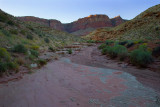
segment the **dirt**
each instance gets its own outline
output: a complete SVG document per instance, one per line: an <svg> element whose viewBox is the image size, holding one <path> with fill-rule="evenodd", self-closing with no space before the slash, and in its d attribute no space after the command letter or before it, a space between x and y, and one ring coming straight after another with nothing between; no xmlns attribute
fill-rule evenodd
<svg viewBox="0 0 160 107"><path fill-rule="evenodd" d="M64 57L56 61L50 61L47 65L31 74L25 75L19 80L15 81L11 81L4 84L0 84L0 107L160 107L159 96L159 82L160 84L159 76L157 73L146 70L138 70L138 69L121 62L114 61L106 58L105 56L101 56L96 46L90 46L92 47L85 48L81 51L74 54L68 57Z"/></svg>

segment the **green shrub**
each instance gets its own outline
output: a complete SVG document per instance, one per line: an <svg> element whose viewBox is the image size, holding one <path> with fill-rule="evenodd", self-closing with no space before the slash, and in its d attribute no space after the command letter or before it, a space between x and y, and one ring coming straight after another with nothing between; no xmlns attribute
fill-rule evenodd
<svg viewBox="0 0 160 107"><path fill-rule="evenodd" d="M6 36L11 36L10 32L9 32L6 30L2 29L2 33Z"/></svg>
<svg viewBox="0 0 160 107"><path fill-rule="evenodd" d="M117 57L118 56L120 60L123 60L127 57L128 53L127 48L121 45L116 45L112 47L108 47L107 51L110 57L113 58Z"/></svg>
<svg viewBox="0 0 160 107"><path fill-rule="evenodd" d="M47 61L43 59L39 59L37 62L39 66L42 66L47 64Z"/></svg>
<svg viewBox="0 0 160 107"><path fill-rule="evenodd" d="M101 52L103 54L101 55L106 55L107 53L107 48L103 48Z"/></svg>
<svg viewBox="0 0 160 107"><path fill-rule="evenodd" d="M8 18L6 14L2 13L0 13L0 22L7 22L8 20Z"/></svg>
<svg viewBox="0 0 160 107"><path fill-rule="evenodd" d="M11 20L10 20L6 23L12 26L16 24Z"/></svg>
<svg viewBox="0 0 160 107"><path fill-rule="evenodd" d="M111 44L115 42L111 40L110 40L106 40L106 45L110 45Z"/></svg>
<svg viewBox="0 0 160 107"><path fill-rule="evenodd" d="M44 40L47 44L48 43L51 41L47 38L44 38Z"/></svg>
<svg viewBox="0 0 160 107"><path fill-rule="evenodd" d="M68 52L68 54L72 54L72 49L67 50Z"/></svg>
<svg viewBox="0 0 160 107"><path fill-rule="evenodd" d="M49 49L50 51L55 52L56 50L52 47L50 45Z"/></svg>
<svg viewBox="0 0 160 107"><path fill-rule="evenodd" d="M10 55L7 51L6 49L2 48L0 48L0 74L1 74L8 70L12 70L11 69L16 71L17 73L19 68L19 67L16 62L12 62L11 60L11 56Z"/></svg>
<svg viewBox="0 0 160 107"><path fill-rule="evenodd" d="M28 58L32 61L34 61L36 57L35 56L31 54L31 55L28 56Z"/></svg>
<svg viewBox="0 0 160 107"><path fill-rule="evenodd" d="M31 35L27 35L27 39L32 40L33 40L33 36Z"/></svg>
<svg viewBox="0 0 160 107"><path fill-rule="evenodd" d="M8 67L7 69L7 63L1 62L0 63L0 74L1 74L6 71L7 71Z"/></svg>
<svg viewBox="0 0 160 107"><path fill-rule="evenodd" d="M13 30L10 30L10 33L17 35L18 33L19 32L15 29L11 29Z"/></svg>
<svg viewBox="0 0 160 107"><path fill-rule="evenodd" d="M13 50L14 52L23 53L27 53L27 48L22 44L18 44L14 46Z"/></svg>
<svg viewBox="0 0 160 107"><path fill-rule="evenodd" d="M25 30L21 30L20 32L23 36L24 34L25 36L26 32Z"/></svg>
<svg viewBox="0 0 160 107"><path fill-rule="evenodd" d="M93 40L87 40L87 43L95 43L97 41Z"/></svg>
<svg viewBox="0 0 160 107"><path fill-rule="evenodd" d="M128 43L128 41L123 41L119 42L119 45L124 45Z"/></svg>
<svg viewBox="0 0 160 107"><path fill-rule="evenodd" d="M7 64L7 68L11 70L16 70L14 71L18 72L19 68L18 64L15 62L8 62Z"/></svg>
<svg viewBox="0 0 160 107"><path fill-rule="evenodd" d="M7 61L7 62L11 60L11 57L7 50L4 48L0 48L0 63L2 61L3 62Z"/></svg>
<svg viewBox="0 0 160 107"><path fill-rule="evenodd" d="M155 47L152 52L152 55L157 57L160 56L160 46L156 47Z"/></svg>
<svg viewBox="0 0 160 107"><path fill-rule="evenodd" d="M132 64L142 67L145 67L152 62L152 59L151 52L148 51L141 47L131 52L130 56L130 60Z"/></svg>
<svg viewBox="0 0 160 107"><path fill-rule="evenodd" d="M129 40L126 46L128 48L132 47L135 43L131 40Z"/></svg>
<svg viewBox="0 0 160 107"><path fill-rule="evenodd" d="M104 44L101 44L98 48L98 49L102 49L106 47L107 45L103 43Z"/></svg>
<svg viewBox="0 0 160 107"><path fill-rule="evenodd" d="M39 52L36 50L31 49L30 51L33 56L38 57L39 56Z"/></svg>
<svg viewBox="0 0 160 107"><path fill-rule="evenodd" d="M139 45L139 49L146 51L147 49L147 45L145 44L141 45Z"/></svg>

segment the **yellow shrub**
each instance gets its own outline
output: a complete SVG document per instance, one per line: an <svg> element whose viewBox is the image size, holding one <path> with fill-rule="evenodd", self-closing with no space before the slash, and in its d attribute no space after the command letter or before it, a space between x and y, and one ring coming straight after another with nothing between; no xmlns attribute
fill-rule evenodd
<svg viewBox="0 0 160 107"><path fill-rule="evenodd" d="M35 45L30 47L30 48L34 50L39 50L40 47Z"/></svg>

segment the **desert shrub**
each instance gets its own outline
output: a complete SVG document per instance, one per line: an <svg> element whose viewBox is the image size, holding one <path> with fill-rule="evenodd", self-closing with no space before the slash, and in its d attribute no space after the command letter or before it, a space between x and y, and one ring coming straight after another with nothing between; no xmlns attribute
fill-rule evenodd
<svg viewBox="0 0 160 107"><path fill-rule="evenodd" d="M103 43L104 44L101 44L98 48L98 49L102 49L106 47L107 45Z"/></svg>
<svg viewBox="0 0 160 107"><path fill-rule="evenodd" d="M152 59L151 52L150 52L146 50L144 49L146 48L140 47L139 48L131 52L130 56L130 60L132 64L142 67L145 67L152 62Z"/></svg>
<svg viewBox="0 0 160 107"><path fill-rule="evenodd" d="M36 45L29 47L34 50L39 50L40 47Z"/></svg>
<svg viewBox="0 0 160 107"><path fill-rule="evenodd" d="M6 23L12 26L16 24L11 20L10 20Z"/></svg>
<svg viewBox="0 0 160 107"><path fill-rule="evenodd" d="M27 35L27 39L32 40L33 40L33 36L31 35Z"/></svg>
<svg viewBox="0 0 160 107"><path fill-rule="evenodd" d="M87 40L87 43L95 43L97 41L93 40Z"/></svg>
<svg viewBox="0 0 160 107"><path fill-rule="evenodd" d="M67 50L68 52L68 54L72 54L72 49Z"/></svg>
<svg viewBox="0 0 160 107"><path fill-rule="evenodd" d="M1 62L0 63L0 74L1 74L6 71L7 71L8 67L7 69L7 63Z"/></svg>
<svg viewBox="0 0 160 107"><path fill-rule="evenodd" d="M22 65L25 63L24 59L20 57L16 59L17 64Z"/></svg>
<svg viewBox="0 0 160 107"><path fill-rule="evenodd" d="M0 22L4 22L8 21L8 18L6 14L2 13L0 13Z"/></svg>
<svg viewBox="0 0 160 107"><path fill-rule="evenodd" d="M141 44L143 45L139 45L139 49L146 51L147 49L147 45L145 44Z"/></svg>
<svg viewBox="0 0 160 107"><path fill-rule="evenodd" d="M48 43L51 41L47 38L44 38L44 40L47 44Z"/></svg>
<svg viewBox="0 0 160 107"><path fill-rule="evenodd" d="M27 53L27 48L22 44L18 44L14 46L13 49L14 52L23 53Z"/></svg>
<svg viewBox="0 0 160 107"><path fill-rule="evenodd" d="M17 63L15 62L8 62L7 64L7 68L11 70L15 70L17 73L19 71L19 67Z"/></svg>
<svg viewBox="0 0 160 107"><path fill-rule="evenodd" d="M123 41L119 42L119 45L124 45L128 43L128 41Z"/></svg>
<svg viewBox="0 0 160 107"><path fill-rule="evenodd" d="M9 31L11 32L10 33L17 35L18 34L18 30L14 29L13 29Z"/></svg>
<svg viewBox="0 0 160 107"><path fill-rule="evenodd" d="M127 45L125 46L128 48L132 47L134 44L134 42L132 41L128 41Z"/></svg>
<svg viewBox="0 0 160 107"><path fill-rule="evenodd" d="M33 56L38 57L39 56L39 52L36 50L31 49L30 51Z"/></svg>
<svg viewBox="0 0 160 107"><path fill-rule="evenodd" d="M106 55L107 53L107 49L109 48L103 48L101 52L103 54L101 55Z"/></svg>
<svg viewBox="0 0 160 107"><path fill-rule="evenodd" d="M47 64L47 61L43 59L39 59L37 62L39 66L42 66Z"/></svg>
<svg viewBox="0 0 160 107"><path fill-rule="evenodd" d="M12 62L11 59L11 57L7 50L3 48L0 48L0 74L4 73L5 71L13 69L12 70L18 71L19 67L16 62Z"/></svg>
<svg viewBox="0 0 160 107"><path fill-rule="evenodd" d="M7 50L4 48L0 48L0 62L5 62L6 60L8 63L11 59L11 57Z"/></svg>
<svg viewBox="0 0 160 107"><path fill-rule="evenodd" d="M54 48L50 46L48 49L53 52L54 52L57 50L55 49Z"/></svg>
<svg viewBox="0 0 160 107"><path fill-rule="evenodd" d="M152 52L152 55L157 57L160 56L160 46L159 46L155 48L154 48Z"/></svg>
<svg viewBox="0 0 160 107"><path fill-rule="evenodd" d="M120 60L123 60L127 57L128 53L127 48L121 45L116 45L112 47L108 47L107 51L110 57L113 58L117 57L118 56Z"/></svg>
<svg viewBox="0 0 160 107"><path fill-rule="evenodd" d="M21 30L20 32L23 36L24 34L25 36L26 32L25 30Z"/></svg>
<svg viewBox="0 0 160 107"><path fill-rule="evenodd" d="M6 30L2 29L2 33L6 36L11 36L10 32L9 32Z"/></svg>
<svg viewBox="0 0 160 107"><path fill-rule="evenodd" d="M32 55L30 55L26 58L29 58L29 60L33 61L37 58L35 56L31 54Z"/></svg>
<svg viewBox="0 0 160 107"><path fill-rule="evenodd" d="M106 40L105 44L106 42L106 45L109 45L115 42L111 40Z"/></svg>

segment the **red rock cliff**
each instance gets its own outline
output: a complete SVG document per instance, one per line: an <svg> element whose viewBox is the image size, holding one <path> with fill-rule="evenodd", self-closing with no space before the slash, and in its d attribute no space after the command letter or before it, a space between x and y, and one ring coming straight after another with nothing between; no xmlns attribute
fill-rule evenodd
<svg viewBox="0 0 160 107"><path fill-rule="evenodd" d="M66 31L70 33L75 32L80 30L84 30L88 28L92 28L94 29L104 27L113 27L118 25L124 23L124 21L120 16L114 17L116 18L108 19L110 18L106 15L91 15L89 16L84 18L78 19L78 20L71 23L66 24L62 24L60 21L56 20L50 20L34 17L30 16L24 17L16 17L19 19L25 21L29 21L38 23L43 24L52 28L59 30ZM85 32L88 33L88 31Z"/></svg>

